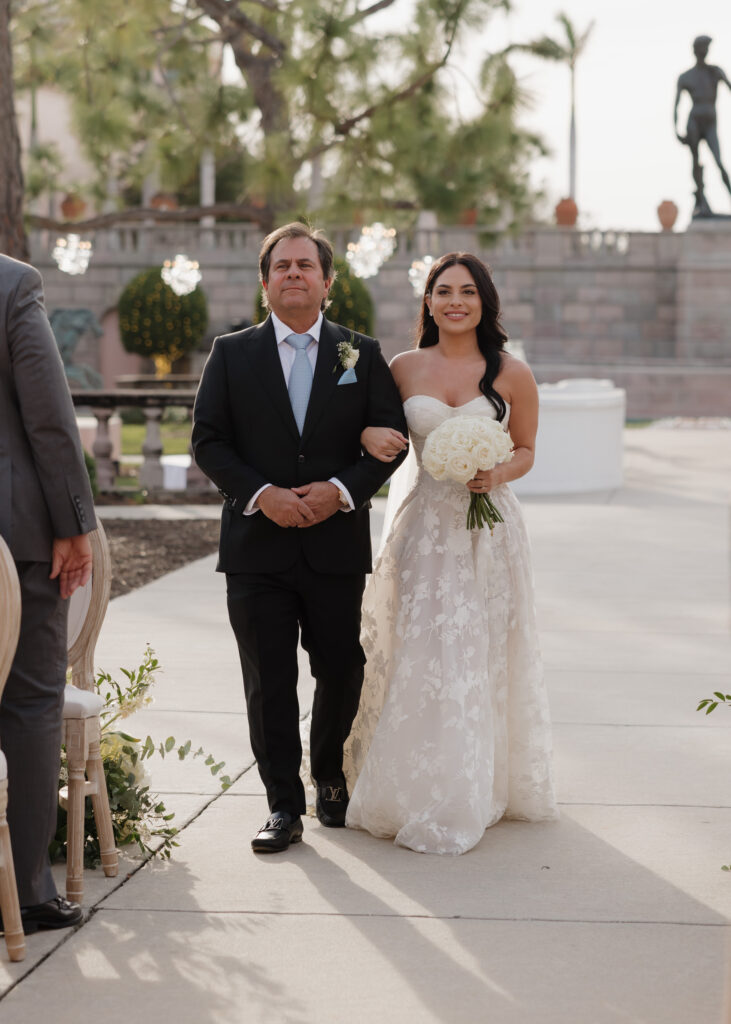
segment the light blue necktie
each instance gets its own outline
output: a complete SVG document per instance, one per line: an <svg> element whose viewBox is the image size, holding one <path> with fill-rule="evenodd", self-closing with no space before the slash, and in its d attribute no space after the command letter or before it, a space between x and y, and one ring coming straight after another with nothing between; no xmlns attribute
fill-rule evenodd
<svg viewBox="0 0 731 1024"><path fill-rule="evenodd" d="M288 391L293 413L301 436L312 387L313 373L310 361L305 350L313 339L310 334L293 334L284 339L286 343L296 350L296 357L289 376Z"/></svg>

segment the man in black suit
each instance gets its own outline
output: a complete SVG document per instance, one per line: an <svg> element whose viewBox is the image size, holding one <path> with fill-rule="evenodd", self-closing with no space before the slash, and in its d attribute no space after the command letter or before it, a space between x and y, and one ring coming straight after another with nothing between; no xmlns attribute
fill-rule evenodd
<svg viewBox="0 0 731 1024"><path fill-rule="evenodd" d="M243 672L252 747L267 794L271 815L251 843L256 852L278 851L301 839L305 796L299 774L301 759L297 689L297 646L300 633L316 683L311 726L311 766L317 789L316 812L323 825L344 826L348 797L342 770L343 746L358 707L365 659L360 643L360 608L366 573L371 570L369 500L404 457L385 464L362 452L359 435L366 426L384 426L407 432L400 396L376 341L329 322L323 316L334 275L332 246L320 232L296 222L274 231L264 240L259 257L260 278L271 315L263 324L216 339L201 380L194 411L193 444L197 463L224 494L218 570L226 573L229 617L237 639Z"/></svg>

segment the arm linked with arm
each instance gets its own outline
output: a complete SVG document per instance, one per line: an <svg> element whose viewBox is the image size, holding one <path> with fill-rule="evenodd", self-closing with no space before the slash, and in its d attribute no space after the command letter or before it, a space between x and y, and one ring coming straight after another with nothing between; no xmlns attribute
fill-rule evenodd
<svg viewBox="0 0 731 1024"><path fill-rule="evenodd" d="M373 342L374 348L369 367L368 396L363 426L391 427L407 436L407 428L400 396L391 372L383 357L377 342ZM378 490L406 457L406 448L393 461L383 462L364 451L356 463L341 470L336 474L353 498L356 509L362 507Z"/></svg>

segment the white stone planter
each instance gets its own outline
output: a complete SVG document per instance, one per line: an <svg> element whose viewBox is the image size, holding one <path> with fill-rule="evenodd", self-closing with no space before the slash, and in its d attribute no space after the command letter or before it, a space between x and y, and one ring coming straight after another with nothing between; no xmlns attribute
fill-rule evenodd
<svg viewBox="0 0 731 1024"><path fill-rule="evenodd" d="M626 394L609 379L572 379L539 386L539 424L534 465L530 472L510 485L517 495L546 495L591 492L619 487L622 482L623 431L625 422Z"/></svg>
<svg viewBox="0 0 731 1024"><path fill-rule="evenodd" d="M163 455L160 460L163 470L163 488L166 490L186 490L187 486L187 471L191 461L190 455L186 454L178 455Z"/></svg>

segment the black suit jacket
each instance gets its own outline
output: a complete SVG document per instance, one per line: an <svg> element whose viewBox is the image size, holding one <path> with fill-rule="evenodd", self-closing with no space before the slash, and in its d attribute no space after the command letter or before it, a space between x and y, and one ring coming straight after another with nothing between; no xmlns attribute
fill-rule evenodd
<svg viewBox="0 0 731 1024"><path fill-rule="evenodd" d="M407 433L400 395L376 340L355 334L359 349L355 383L338 384L344 371L338 360L337 343L350 338L350 330L323 320L309 406L301 438L293 415L270 318L264 324L216 338L202 376L194 408L193 447L197 464L228 498L223 510L218 570L230 573L284 571L302 554L315 571L327 573L359 573L371 570L370 529L368 515L369 500L402 460L382 463L361 450L360 434L365 426L390 426ZM248 517L241 513L251 498L264 484L291 487L338 477L353 498L355 512L339 512L316 526L299 529L280 528L260 511Z"/></svg>

